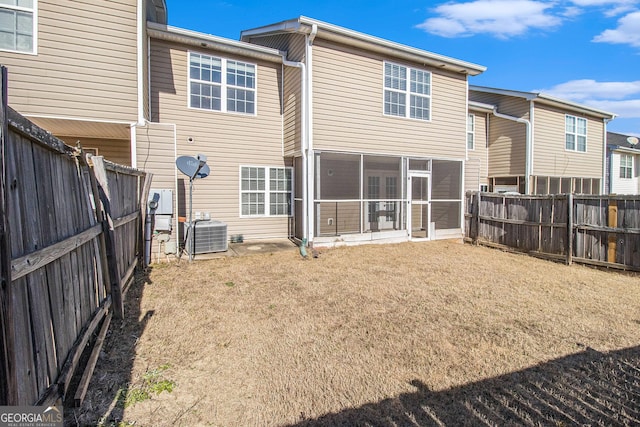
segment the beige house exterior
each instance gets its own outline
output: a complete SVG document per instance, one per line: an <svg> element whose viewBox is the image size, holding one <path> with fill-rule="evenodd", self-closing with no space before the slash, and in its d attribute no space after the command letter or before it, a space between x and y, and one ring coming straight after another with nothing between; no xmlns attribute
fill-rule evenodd
<svg viewBox="0 0 640 427"><path fill-rule="evenodd" d="M605 190L604 186L606 169L606 124L616 116L608 112L566 101L540 93L524 92L476 86L471 86L469 92L470 105L480 103L493 108L488 119L488 172L487 177L490 191L512 191L524 194L554 194L571 192L589 194L602 194Z"/></svg>
<svg viewBox="0 0 640 427"><path fill-rule="evenodd" d="M3 30L14 31L13 39L6 38L0 46L0 62L9 69L9 104L19 112L71 145L79 142L83 147L117 162L127 165L132 165L132 149L135 145L135 126L145 120L144 98L145 78L145 24L148 19L160 22L166 22L164 0L118 0L103 2L84 0L33 0L20 2L20 6L2 5L3 12L14 14L20 28L8 28Z"/></svg>
<svg viewBox="0 0 640 427"><path fill-rule="evenodd" d="M391 42L305 17L301 17L264 27L242 31L241 40L277 49L286 53L284 104L284 154L292 159L296 181L294 199L294 236L316 244L335 245L381 240L427 239L460 235L465 168L468 157L466 142L468 76L482 73L484 67Z"/></svg>

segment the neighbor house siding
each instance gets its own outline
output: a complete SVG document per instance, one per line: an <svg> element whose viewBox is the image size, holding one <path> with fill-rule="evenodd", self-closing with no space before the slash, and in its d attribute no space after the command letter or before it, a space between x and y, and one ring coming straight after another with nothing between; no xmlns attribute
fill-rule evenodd
<svg viewBox="0 0 640 427"><path fill-rule="evenodd" d="M446 158L464 158L465 152L467 108L466 76L447 72L400 61L392 61L432 72L432 98L431 121L407 119L383 115L384 58L371 53L316 39L313 49L313 148L320 150L333 150L387 154L400 154Z"/></svg>
<svg viewBox="0 0 640 427"><path fill-rule="evenodd" d="M288 67L284 67L284 73L285 77L284 82L283 121L283 133L284 155L289 157L293 156L300 155L302 149L301 146L302 105L301 82L302 71L300 68Z"/></svg>
<svg viewBox="0 0 640 427"><path fill-rule="evenodd" d="M37 55L0 52L0 60L9 70L9 102L13 108L25 115L45 115L136 122L137 110L136 0L93 1L85 0L39 0L38 5L38 28Z"/></svg>
<svg viewBox="0 0 640 427"><path fill-rule="evenodd" d="M177 155L195 155L199 153L206 155L212 172L205 182L198 180L194 183L193 211L210 213L211 217L228 223L228 234L242 234L247 238L287 237L289 217L258 217L240 218L239 199L239 180L240 166L268 166L283 167L282 126L280 92L282 76L282 65L196 48L193 51L257 64L257 96L256 115L225 113L188 108L188 53L190 49L185 46L153 39L151 50L151 75L152 109L154 121L176 124L176 135ZM184 194L188 189L188 178L180 173L178 177L178 191ZM186 215L186 203L184 197L179 208L179 215Z"/></svg>
<svg viewBox="0 0 640 427"><path fill-rule="evenodd" d="M474 150L468 150L468 158L465 164L465 190L478 191L480 184L488 184L487 175L488 177L487 148L487 113L470 111L475 117L475 130L474 135L475 137Z"/></svg>
<svg viewBox="0 0 640 427"><path fill-rule="evenodd" d="M604 131L602 119L596 119L535 103L534 120L533 175L560 177L580 177L601 178L603 174L603 163ZM565 118L567 114L587 118L587 152L580 152L565 150Z"/></svg>
<svg viewBox="0 0 640 427"><path fill-rule="evenodd" d="M131 150L129 140L97 138L71 137L63 136L59 138L69 145L74 146L79 142L82 148L98 148L98 155L102 156L107 160L124 165L131 166Z"/></svg>
<svg viewBox="0 0 640 427"><path fill-rule="evenodd" d="M292 61L304 61L306 53L305 44L306 36L302 34L279 34L277 35L252 37L247 39L248 42L276 49L287 53L287 60Z"/></svg>
<svg viewBox="0 0 640 427"><path fill-rule="evenodd" d="M638 161L640 160L640 156L633 156L633 168L632 170L633 178L629 179L620 178L620 173L621 153L617 152L612 152L612 167L610 172L611 174L610 178L612 183L611 193L618 194L638 194L640 190L638 172Z"/></svg>
<svg viewBox="0 0 640 427"><path fill-rule="evenodd" d="M489 128L489 139L488 148L489 156L488 175L493 177L502 176L520 176L525 174L526 129L525 124L519 123L506 119L498 118L494 116L491 120Z"/></svg>

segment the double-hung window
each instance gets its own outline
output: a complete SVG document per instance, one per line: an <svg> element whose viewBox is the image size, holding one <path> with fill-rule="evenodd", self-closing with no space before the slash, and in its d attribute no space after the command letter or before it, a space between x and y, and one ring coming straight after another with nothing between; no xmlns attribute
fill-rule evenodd
<svg viewBox="0 0 640 427"><path fill-rule="evenodd" d="M633 178L633 156L626 154L620 154L620 178L627 179Z"/></svg>
<svg viewBox="0 0 640 427"><path fill-rule="evenodd" d="M587 119L568 115L567 114L565 124L565 148L568 150L582 152L586 152L587 132Z"/></svg>
<svg viewBox="0 0 640 427"><path fill-rule="evenodd" d="M225 112L233 112L254 115L256 111L256 65L252 64L198 53L189 52L189 106L193 108Z"/></svg>
<svg viewBox="0 0 640 427"><path fill-rule="evenodd" d="M292 168L242 166L241 169L241 188L240 192L241 216L286 216L291 215L292 179Z"/></svg>
<svg viewBox="0 0 640 427"><path fill-rule="evenodd" d="M474 150L475 145L475 116L472 114L468 114L467 127L467 148L470 150Z"/></svg>
<svg viewBox="0 0 640 427"><path fill-rule="evenodd" d="M29 53L35 53L36 16L36 0L0 0L0 49L11 51Z"/></svg>
<svg viewBox="0 0 640 427"><path fill-rule="evenodd" d="M384 114L387 115L423 120L427 121L431 119L431 73L423 70L408 67L388 62L384 62Z"/></svg>

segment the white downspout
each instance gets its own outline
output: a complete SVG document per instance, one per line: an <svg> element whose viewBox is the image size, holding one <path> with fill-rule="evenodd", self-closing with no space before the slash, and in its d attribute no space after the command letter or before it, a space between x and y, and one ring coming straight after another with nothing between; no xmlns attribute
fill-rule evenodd
<svg viewBox="0 0 640 427"><path fill-rule="evenodd" d="M307 114L307 157L306 161L307 167L306 173L307 181L306 189L307 193L307 198L305 201L307 206L305 219L307 220L307 228L305 229L308 243L311 244L314 238L314 229L315 225L314 206L315 170L314 163L313 136L313 99L312 64L312 46L318 31L317 25L313 23L311 31L307 39L306 52L307 80L306 84L307 92L306 102Z"/></svg>
<svg viewBox="0 0 640 427"><path fill-rule="evenodd" d="M131 165L135 168L137 167L137 147L136 128L140 126L146 126L146 121L144 115L144 95L144 69L143 65L145 60L143 46L143 31L145 12L143 9L143 0L138 0L137 5L137 92L137 122L131 124L130 129L131 129L130 144Z"/></svg>
<svg viewBox="0 0 640 427"><path fill-rule="evenodd" d="M606 164L607 137L607 125L612 119L603 118L603 143L602 166L602 177L600 185L600 194L605 194L605 189L606 169L607 171ZM612 186L612 181L611 177L613 172L612 163L609 169L609 193L611 192ZM611 159L614 158L612 154Z"/></svg>
<svg viewBox="0 0 640 427"><path fill-rule="evenodd" d="M283 65L293 67L301 68L301 137L302 165L302 180L303 192L302 197L303 201L302 205L303 209L303 222L302 226L303 232L303 238L308 238L307 228L308 224L308 207L306 202L308 198L307 171L307 152L308 148L307 127L307 108L306 104L307 96L307 83L306 78L307 76L306 65L302 62L287 61L283 55Z"/></svg>
<svg viewBox="0 0 640 427"><path fill-rule="evenodd" d="M534 108L534 100L530 100L530 113L529 120L531 124L529 139L529 150L528 154L529 164L529 174L533 176L534 164L534 150L535 138L533 130L533 126L535 125ZM529 179L526 180L529 182Z"/></svg>
<svg viewBox="0 0 640 427"><path fill-rule="evenodd" d="M498 113L495 106L491 113L496 117L520 123L524 123L526 126L525 154L525 194L530 194L530 188L531 165L530 156L531 134L531 123L529 120L521 118Z"/></svg>

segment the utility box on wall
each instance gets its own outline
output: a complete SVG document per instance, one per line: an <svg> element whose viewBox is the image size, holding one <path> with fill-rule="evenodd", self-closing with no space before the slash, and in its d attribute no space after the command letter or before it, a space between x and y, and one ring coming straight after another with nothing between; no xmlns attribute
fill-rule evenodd
<svg viewBox="0 0 640 427"><path fill-rule="evenodd" d="M153 203L154 201L156 206L155 211L155 215L173 215L173 191L169 189L151 189L149 193L148 205L151 212L153 209Z"/></svg>

